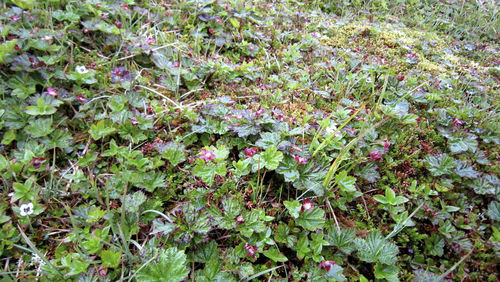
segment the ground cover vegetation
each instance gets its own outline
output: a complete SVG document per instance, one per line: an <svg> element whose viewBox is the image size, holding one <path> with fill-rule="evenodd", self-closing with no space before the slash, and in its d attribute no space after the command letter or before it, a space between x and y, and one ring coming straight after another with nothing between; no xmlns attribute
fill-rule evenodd
<svg viewBox="0 0 500 282"><path fill-rule="evenodd" d="M386 281L497 281L500 254L499 107L500 63L498 1L464 1L410 0L280 1L256 0L117 1L9 0L0 3L0 272L3 281L77 281L271 281Z"/></svg>

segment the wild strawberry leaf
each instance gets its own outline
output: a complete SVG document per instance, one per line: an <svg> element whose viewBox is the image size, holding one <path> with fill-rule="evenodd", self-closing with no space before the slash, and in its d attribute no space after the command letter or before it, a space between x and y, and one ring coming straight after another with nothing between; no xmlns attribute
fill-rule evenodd
<svg viewBox="0 0 500 282"><path fill-rule="evenodd" d="M263 152L257 154L252 157L253 162L252 167L252 171L255 172L259 170L259 169L266 168L269 170L273 170L277 168L279 164L283 159L283 153L277 150L276 146L271 146Z"/></svg>
<svg viewBox="0 0 500 282"><path fill-rule="evenodd" d="M440 176L442 175L451 173L453 168L455 168L456 164L454 159L446 154L439 154L441 155L432 156L428 156L425 160L427 168L431 173L434 176Z"/></svg>
<svg viewBox="0 0 500 282"><path fill-rule="evenodd" d="M272 246L271 248L262 252L265 256L271 259L272 261L277 262L284 262L288 261L288 258L281 253L277 248Z"/></svg>
<svg viewBox="0 0 500 282"><path fill-rule="evenodd" d="M187 277L189 270L186 266L186 260L187 258L184 251L179 251L176 247L172 247L165 250L160 250L160 254L157 259L154 260L150 263L137 274L137 279L140 281L163 281L174 282L181 281Z"/></svg>
<svg viewBox="0 0 500 282"><path fill-rule="evenodd" d="M325 223L325 219L324 218L325 214L324 210L317 207L314 207L312 211L306 210L303 211L295 221L298 225L310 231L314 231L318 229L322 229Z"/></svg>
<svg viewBox="0 0 500 282"><path fill-rule="evenodd" d="M396 256L398 252L398 247L394 244L387 241L378 230L370 232L366 238L356 238L354 242L357 248L359 258L363 261L372 263L375 262L379 262L390 265L394 264L397 260Z"/></svg>

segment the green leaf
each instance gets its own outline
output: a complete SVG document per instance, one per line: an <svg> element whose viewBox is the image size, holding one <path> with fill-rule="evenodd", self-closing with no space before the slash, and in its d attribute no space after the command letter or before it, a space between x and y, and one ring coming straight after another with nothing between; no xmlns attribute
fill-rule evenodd
<svg viewBox="0 0 500 282"><path fill-rule="evenodd" d="M302 204L298 201L295 200L291 201L284 201L284 204L286 208L290 214L293 218L298 218L299 216Z"/></svg>
<svg viewBox="0 0 500 282"><path fill-rule="evenodd" d="M308 234L302 234L298 241L297 242L296 246L297 250L297 256L299 259L303 259L305 256L311 252L311 250L309 247L309 241L307 235Z"/></svg>
<svg viewBox="0 0 500 282"><path fill-rule="evenodd" d="M348 254L355 250L354 239L356 234L354 229L342 229L339 231L333 227L329 229L329 230L325 239L329 244L334 246Z"/></svg>
<svg viewBox="0 0 500 282"><path fill-rule="evenodd" d="M207 163L206 164L204 160L199 159L197 160L197 164L193 169L193 174L197 177L198 177L208 185L211 186L213 183L216 174L223 176L225 175L227 171L224 162L215 165L211 162Z"/></svg>
<svg viewBox="0 0 500 282"><path fill-rule="evenodd" d="M255 155L252 157L253 161L253 165L252 168L253 172L255 172L260 169L264 168L264 167L270 170L272 170L276 169L283 158L283 153L277 150L275 146L271 146L263 152Z"/></svg>
<svg viewBox="0 0 500 282"><path fill-rule="evenodd" d="M315 231L315 230L323 228L323 227L325 223L325 218L324 220L325 213L322 209L315 207L312 211L306 210L304 210L296 220L296 223L300 226L310 231Z"/></svg>
<svg viewBox="0 0 500 282"><path fill-rule="evenodd" d="M488 209L487 214L491 219L496 221L500 221L500 202L496 201L492 201L488 206Z"/></svg>
<svg viewBox="0 0 500 282"><path fill-rule="evenodd" d="M12 52L17 43L17 39L13 39L15 40L6 41L1 44L0 45L0 63L4 63L8 53Z"/></svg>
<svg viewBox="0 0 500 282"><path fill-rule="evenodd" d="M210 241L212 242L208 243L202 245L197 248L197 252L195 253L194 260L201 263L206 263L212 260L217 260L218 255L218 251L217 244L215 241Z"/></svg>
<svg viewBox="0 0 500 282"><path fill-rule="evenodd" d="M52 126L52 119L50 118L45 118L47 119L38 118L40 119L36 119L31 122L30 121L30 125L25 127L25 131L29 134L34 138L42 137L47 135L50 134L54 129L50 126Z"/></svg>
<svg viewBox="0 0 500 282"><path fill-rule="evenodd" d="M28 10L32 8L35 2L35 0L11 0L14 4L22 9L26 10L26 9Z"/></svg>
<svg viewBox="0 0 500 282"><path fill-rule="evenodd" d="M150 263L138 273L137 277L138 281L157 281L176 282L181 281L187 277L189 270L186 266L186 256L184 251L179 251L176 247L172 247L165 250L160 250L160 254L157 259Z"/></svg>
<svg viewBox="0 0 500 282"><path fill-rule="evenodd" d="M276 146L281 141L281 137L279 133L275 132L265 132L261 134L261 138L256 142L256 146L258 146L264 149L266 149L272 146Z"/></svg>
<svg viewBox="0 0 500 282"><path fill-rule="evenodd" d="M238 28L240 27L240 23L239 23L238 19L234 18L230 18L229 20L233 27Z"/></svg>
<svg viewBox="0 0 500 282"><path fill-rule="evenodd" d="M451 157L450 157L446 154L440 154L442 155L434 156L430 156L425 159L426 164L429 171L431 172L432 176L440 176L442 175L451 173L453 168L455 168L455 160Z"/></svg>
<svg viewBox="0 0 500 282"><path fill-rule="evenodd" d="M275 262L284 262L288 261L288 258L282 254L281 254L277 248L273 247L271 247L271 248L262 252L265 256L269 258Z"/></svg>
<svg viewBox="0 0 500 282"><path fill-rule="evenodd" d="M465 162L461 161L457 161L456 163L456 167L454 171L455 173L461 177L465 177L474 179L478 177L479 175L479 173L473 169L474 168Z"/></svg>
<svg viewBox="0 0 500 282"><path fill-rule="evenodd" d="M132 194L127 194L125 197L124 204L123 202L126 211L131 212L131 213L138 212L141 206L147 199L146 195L142 192L138 191Z"/></svg>
<svg viewBox="0 0 500 282"><path fill-rule="evenodd" d="M337 264L332 264L327 274L328 277L331 277L338 281L345 281L346 279L346 277L342 274L343 270L343 268Z"/></svg>
<svg viewBox="0 0 500 282"><path fill-rule="evenodd" d="M36 106L28 106L25 111L27 114L36 116L39 115L50 115L55 113L56 112L56 108L50 104L47 104L45 100L42 98L38 98Z"/></svg>
<svg viewBox="0 0 500 282"><path fill-rule="evenodd" d="M397 259L396 256L398 252L398 247L394 244L387 241L378 230L377 231L373 231L364 239L360 238L356 238L354 241L358 251L358 257L363 261L372 263L378 261L385 264L391 265L395 263Z"/></svg>
<svg viewBox="0 0 500 282"><path fill-rule="evenodd" d="M395 281L393 282L399 281L398 276L398 274L399 270L397 266L378 263L377 263L374 268L374 273L376 278L379 279L386 279L389 281Z"/></svg>
<svg viewBox="0 0 500 282"><path fill-rule="evenodd" d="M98 124L93 124L90 128L89 132L94 140L97 140L102 138L115 132L116 128L113 127L111 121L109 120L102 120L97 123Z"/></svg>
<svg viewBox="0 0 500 282"><path fill-rule="evenodd" d="M100 207L95 207L93 210L88 213L88 216L86 222L90 223L94 223L101 219L106 213L106 211L99 208Z"/></svg>
<svg viewBox="0 0 500 282"><path fill-rule="evenodd" d="M342 171L335 177L337 183L342 191L349 192L355 192L356 190L355 184L356 180L356 178L351 176L348 176L346 170Z"/></svg>
<svg viewBox="0 0 500 282"><path fill-rule="evenodd" d="M445 241L444 240L439 234L434 234L429 235L431 236L425 240L425 251L431 255L438 256L442 256L444 252Z"/></svg>
<svg viewBox="0 0 500 282"><path fill-rule="evenodd" d="M100 255L102 262L102 266L104 267L117 268L120 263L122 254L119 250L115 252L111 250L103 250L100 254Z"/></svg>
<svg viewBox="0 0 500 282"><path fill-rule="evenodd" d="M477 148L478 144L478 143L475 139L468 137L464 137L466 138L452 138L449 143L449 147L452 152L455 153L460 153L464 152L468 150L475 152Z"/></svg>
<svg viewBox="0 0 500 282"><path fill-rule="evenodd" d="M296 180L300 177L300 174L298 170L297 171L298 164L293 157L289 156L284 156L284 158L282 162L281 162L276 170L279 174L283 175L286 182L292 182Z"/></svg>
<svg viewBox="0 0 500 282"><path fill-rule="evenodd" d="M164 146L160 145L158 150L162 155L162 157L168 160L172 165L172 166L176 166L180 163L185 161L186 160L185 153L185 147L183 144L175 142L169 142Z"/></svg>

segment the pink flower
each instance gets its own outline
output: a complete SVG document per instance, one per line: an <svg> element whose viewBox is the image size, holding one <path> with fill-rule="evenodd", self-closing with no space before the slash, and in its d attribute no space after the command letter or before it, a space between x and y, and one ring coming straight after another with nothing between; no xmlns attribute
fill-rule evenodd
<svg viewBox="0 0 500 282"><path fill-rule="evenodd" d="M243 150L245 151L244 152L247 156L244 158L249 158L256 154L259 151L258 148L247 148Z"/></svg>
<svg viewBox="0 0 500 282"><path fill-rule="evenodd" d="M202 149L201 152L202 156L198 157L202 159L203 159L208 162L209 161L215 158L215 155L213 151L211 150L209 151L205 149Z"/></svg>
<svg viewBox="0 0 500 282"><path fill-rule="evenodd" d="M14 16L9 17L9 21L15 21L13 22L20 20L21 18L21 17L17 15L12 15Z"/></svg>
<svg viewBox="0 0 500 282"><path fill-rule="evenodd" d="M463 126L461 125L465 124L465 121L459 119L455 117L453 121L453 127Z"/></svg>
<svg viewBox="0 0 500 282"><path fill-rule="evenodd" d="M47 35L42 38L44 41L50 41L54 39L52 38L54 37L50 36Z"/></svg>
<svg viewBox="0 0 500 282"><path fill-rule="evenodd" d="M382 153L378 151L374 150L375 151L370 152L370 158L375 161L379 161L382 160Z"/></svg>
<svg viewBox="0 0 500 282"><path fill-rule="evenodd" d="M302 213L305 210L312 211L313 207L313 203L312 205L311 200L310 198L306 199L305 199L302 204L301 211Z"/></svg>
<svg viewBox="0 0 500 282"><path fill-rule="evenodd" d="M390 139L385 139L384 142L384 150L387 151L390 145Z"/></svg>
<svg viewBox="0 0 500 282"><path fill-rule="evenodd" d="M250 245L249 243L245 243L245 246L244 247L247 251L248 255L250 255L254 260L255 258L255 254L258 248L255 246Z"/></svg>
<svg viewBox="0 0 500 282"><path fill-rule="evenodd" d="M115 24L115 26L119 29L123 28L122 27L122 23L120 21L116 21Z"/></svg>
<svg viewBox="0 0 500 282"><path fill-rule="evenodd" d="M147 45L151 45L155 41L154 38L150 37L148 39L147 37L146 43Z"/></svg>
<svg viewBox="0 0 500 282"><path fill-rule="evenodd" d="M133 125L137 125L138 123L137 119L135 118L137 117L132 117L131 120L131 124Z"/></svg>
<svg viewBox="0 0 500 282"><path fill-rule="evenodd" d="M88 98L87 100L85 97L84 98L82 94L77 94L79 95L75 95L76 100L77 100L81 103L83 104L84 103L88 102Z"/></svg>
<svg viewBox="0 0 500 282"><path fill-rule="evenodd" d="M337 264L337 262L333 261L323 261L325 262L321 262L319 265L320 268L324 268L327 271L329 271L332 265Z"/></svg>
<svg viewBox="0 0 500 282"><path fill-rule="evenodd" d="M245 220L240 214L236 219L237 225L238 225L245 222Z"/></svg>
<svg viewBox="0 0 500 282"><path fill-rule="evenodd" d="M249 51L254 51L255 49L253 45L251 45L247 48L249 48Z"/></svg>
<svg viewBox="0 0 500 282"><path fill-rule="evenodd" d="M308 162L306 157L299 156L295 155L292 155L295 160L296 160L298 164L307 164Z"/></svg>
<svg viewBox="0 0 500 282"><path fill-rule="evenodd" d="M46 92L44 93L52 97L56 97L58 96L58 92L59 90L54 88L48 87Z"/></svg>

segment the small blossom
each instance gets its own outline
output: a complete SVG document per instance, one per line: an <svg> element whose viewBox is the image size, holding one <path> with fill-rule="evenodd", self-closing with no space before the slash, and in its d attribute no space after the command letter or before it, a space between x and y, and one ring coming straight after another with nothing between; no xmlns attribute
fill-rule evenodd
<svg viewBox="0 0 500 282"><path fill-rule="evenodd" d="M255 254L258 249L256 246L253 246L248 243L247 244L246 242L244 247L247 251L248 255L250 255L253 259L257 258L255 256Z"/></svg>
<svg viewBox="0 0 500 282"><path fill-rule="evenodd" d="M17 15L12 15L14 16L9 17L9 21L15 21L13 22L20 20L21 18L21 17Z"/></svg>
<svg viewBox="0 0 500 282"><path fill-rule="evenodd" d="M404 75L399 75L396 77L398 81L403 81L405 77Z"/></svg>
<svg viewBox="0 0 500 282"><path fill-rule="evenodd" d="M213 29L211 28L208 30L211 35L213 35L215 33Z"/></svg>
<svg viewBox="0 0 500 282"><path fill-rule="evenodd" d="M312 211L313 207L313 203L312 205L311 200L310 198L306 199L305 199L302 204L301 208L301 212L303 212L305 210Z"/></svg>
<svg viewBox="0 0 500 282"><path fill-rule="evenodd" d="M180 65L181 64L177 61L173 63L173 66L176 68L178 68Z"/></svg>
<svg viewBox="0 0 500 282"><path fill-rule="evenodd" d="M52 97L57 97L58 95L59 90L54 88L48 87L46 92L44 93Z"/></svg>
<svg viewBox="0 0 500 282"><path fill-rule="evenodd" d="M32 214L33 212L34 207L33 203L30 203L26 204L22 204L20 207L20 215L23 216L27 216Z"/></svg>
<svg viewBox="0 0 500 282"><path fill-rule="evenodd" d="M247 148L245 149L244 150L245 155L246 153L246 158L249 158L256 154L259 151L258 148Z"/></svg>
<svg viewBox="0 0 500 282"><path fill-rule="evenodd" d="M454 127L458 127L464 125L465 123L466 122L455 117L453 121L453 125Z"/></svg>
<svg viewBox="0 0 500 282"><path fill-rule="evenodd" d="M137 119L135 118L137 117L132 117L131 120L131 124L133 125L137 125L138 123Z"/></svg>
<svg viewBox="0 0 500 282"><path fill-rule="evenodd" d="M254 51L255 49L253 45L251 45L248 47L249 51Z"/></svg>
<svg viewBox="0 0 500 282"><path fill-rule="evenodd" d="M33 164L34 168L36 169L40 168L41 164L45 161L45 158L43 157L33 157L30 163Z"/></svg>
<svg viewBox="0 0 500 282"><path fill-rule="evenodd" d="M42 38L44 41L50 41L54 39L52 38L54 37L50 36L47 35Z"/></svg>
<svg viewBox="0 0 500 282"><path fill-rule="evenodd" d="M209 151L205 149L202 149L201 152L202 156L198 157L202 159L203 159L208 162L209 161L215 158L215 155L213 151L211 150Z"/></svg>
<svg viewBox="0 0 500 282"><path fill-rule="evenodd" d="M122 28L122 23L120 21L116 21L115 24L116 27L120 29Z"/></svg>
<svg viewBox="0 0 500 282"><path fill-rule="evenodd" d="M88 72L88 69L84 66L77 66L76 69L77 72L81 74L84 74Z"/></svg>
<svg viewBox="0 0 500 282"><path fill-rule="evenodd" d="M382 153L376 150L375 150L371 152L370 153L370 158L375 161L380 161L382 158Z"/></svg>
<svg viewBox="0 0 500 282"><path fill-rule="evenodd" d="M148 39L147 37L146 44L149 45L153 44L155 40L153 39L155 38L149 37Z"/></svg>
<svg viewBox="0 0 500 282"><path fill-rule="evenodd" d="M79 95L75 95L76 100L80 102L80 103L84 103L88 102L88 98L87 100L85 97L84 98L82 94L77 94Z"/></svg>
<svg viewBox="0 0 500 282"><path fill-rule="evenodd" d="M245 222L245 220L240 214L236 219L237 224L240 224Z"/></svg>
<svg viewBox="0 0 500 282"><path fill-rule="evenodd" d="M299 156L295 155L292 155L295 160L296 160L298 164L307 164L308 162L306 157Z"/></svg>
<svg viewBox="0 0 500 282"><path fill-rule="evenodd" d="M384 150L387 151L390 145L390 139L385 139L384 142Z"/></svg>
<svg viewBox="0 0 500 282"><path fill-rule="evenodd" d="M332 265L337 264L337 262L333 261L323 261L325 262L321 262L319 265L320 268L324 268L327 271L329 271Z"/></svg>

